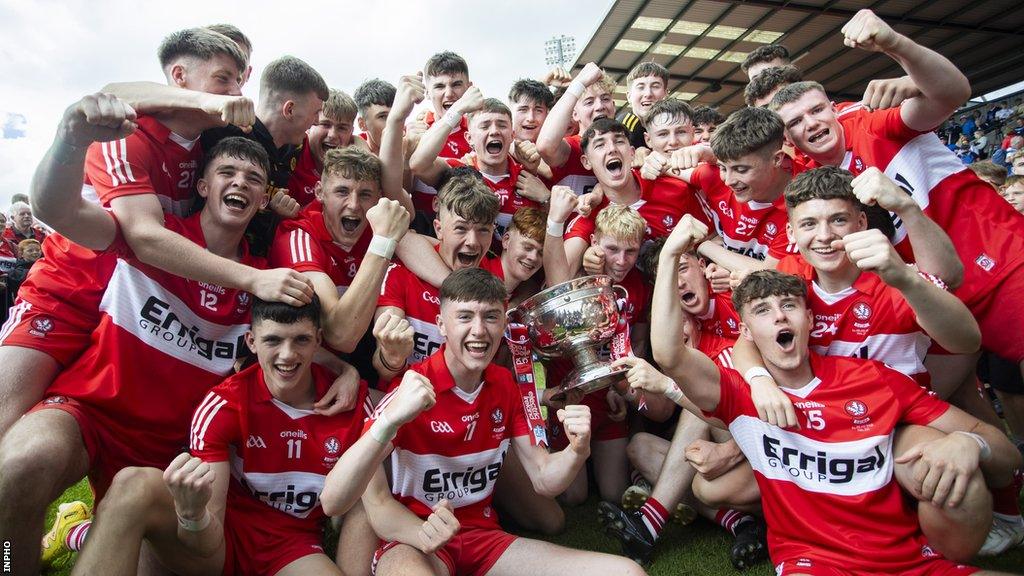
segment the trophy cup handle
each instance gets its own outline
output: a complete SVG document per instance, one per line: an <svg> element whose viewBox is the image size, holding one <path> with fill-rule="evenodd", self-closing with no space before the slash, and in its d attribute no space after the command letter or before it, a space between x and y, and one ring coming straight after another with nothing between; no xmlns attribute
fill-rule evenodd
<svg viewBox="0 0 1024 576"><path fill-rule="evenodd" d="M622 286L617 284L612 286L612 290L616 292L618 299L624 300L628 298L628 291Z"/></svg>

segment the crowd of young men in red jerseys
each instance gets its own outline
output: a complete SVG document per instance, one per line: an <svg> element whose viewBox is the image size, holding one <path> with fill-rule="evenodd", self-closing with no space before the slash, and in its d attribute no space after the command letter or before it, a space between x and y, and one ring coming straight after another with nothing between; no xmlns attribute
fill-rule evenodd
<svg viewBox="0 0 1024 576"><path fill-rule="evenodd" d="M544 80L517 80L504 103L473 87L465 59L443 51L394 85L372 79L347 96L299 58L284 56L265 67L256 104L241 95L253 46L237 27L220 25L173 32L158 49L167 83L114 83L68 107L31 186L35 215L53 227L0 332L0 534L15 574L71 562L75 574L563 574L643 574L667 522L704 516L734 536L729 559L740 570L770 557L778 574L971 574L974 555L997 555L1024 543L1018 499L1021 456L977 383L978 350L1024 368L1015 297L1024 290L1024 217L955 158L932 133L971 93L965 77L945 58L899 34L867 9L842 28L848 47L887 53L907 72L902 78L872 82L862 103L832 103L820 84L803 81L782 46L765 46L747 58L748 104L727 118L667 96L668 71L652 61L639 64L625 79L631 111L615 121L615 81L591 62L573 79L559 69ZM507 310L548 287L586 274L605 274L620 288L619 311L629 328L628 352L603 350L625 374L624 384L587 394L558 388L573 366L546 360L543 390L517 382L505 338ZM553 535L565 529L563 506L581 504L589 494L588 460L600 498L598 521L622 545L623 556L571 549L508 533L498 513L523 528ZM97 503L64 502L45 536L44 508L86 475ZM1001 385L1011 433L1019 437L1021 389ZM323 551L327 520L341 523L335 558ZM433 108L414 118L417 103Z"/></svg>

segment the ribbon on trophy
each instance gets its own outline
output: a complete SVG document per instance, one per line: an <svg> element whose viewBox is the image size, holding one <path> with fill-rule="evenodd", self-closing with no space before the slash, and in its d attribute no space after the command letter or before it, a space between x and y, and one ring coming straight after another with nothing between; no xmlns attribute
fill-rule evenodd
<svg viewBox="0 0 1024 576"><path fill-rule="evenodd" d="M539 396L545 385L543 367L539 361L534 361L533 356L532 345L525 325L509 321L505 333L505 338L513 358L514 373L519 389L527 421L531 431L531 443L547 448L548 443L545 425L546 417L539 401Z"/></svg>
<svg viewBox="0 0 1024 576"><path fill-rule="evenodd" d="M609 344L610 356L613 361L622 358L634 355L631 344L630 327L626 319L625 308L628 304L628 300L625 296L617 300L617 305L619 312L614 334ZM643 391L637 391L638 410L644 411L647 407ZM619 289L626 295L625 289L617 285L613 287Z"/></svg>

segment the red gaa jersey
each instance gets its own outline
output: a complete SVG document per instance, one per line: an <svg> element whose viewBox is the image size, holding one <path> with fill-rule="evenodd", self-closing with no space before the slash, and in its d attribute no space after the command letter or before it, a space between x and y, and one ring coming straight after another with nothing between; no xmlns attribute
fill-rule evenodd
<svg viewBox="0 0 1024 576"><path fill-rule="evenodd" d="M732 303L731 292L715 293L709 291L709 306L706 313L696 317L700 331L720 337L730 338L734 340L739 337L739 316Z"/></svg>
<svg viewBox="0 0 1024 576"><path fill-rule="evenodd" d="M413 352L407 360L410 365L419 363L439 349L445 341L437 326L437 318L440 313L440 296L438 288L422 280L400 263L392 263L385 274L377 307L391 306L404 310L406 319L415 331ZM487 270L503 281L504 275L500 258L485 257L480 261L480 268Z"/></svg>
<svg viewBox="0 0 1024 576"><path fill-rule="evenodd" d="M633 176L641 190L640 198L630 206L638 212L647 223L644 242L658 238L667 237L684 214L689 214L710 227L711 221L699 199L695 189L684 181L671 177L661 176L654 180L647 180L640 178L639 170L633 169ZM578 216L570 221L564 239L582 238L589 244L596 227L596 215L611 202L606 195L598 206L592 210L589 216Z"/></svg>
<svg viewBox="0 0 1024 576"><path fill-rule="evenodd" d="M269 254L270 267L288 267L300 272L321 272L329 276L334 282L340 297L347 290L358 270L373 235L371 228L366 226L362 235L351 250L347 251L333 241L332 237L325 224L323 213L314 211L303 211L295 219L283 220L279 226Z"/></svg>
<svg viewBox="0 0 1024 576"><path fill-rule="evenodd" d="M88 407L98 426L124 434L139 451L139 461L151 462L164 460L169 464L184 444L190 414L209 390L233 371L235 360L245 354L244 335L248 329L251 298L248 293L178 277L140 262L120 238L108 251L118 255L99 305L101 320L92 335L90 347L57 377L47 394L67 396ZM165 226L202 246L206 246L198 214L184 220L168 215ZM242 264L264 269L263 260L249 255L243 243Z"/></svg>
<svg viewBox="0 0 1024 576"><path fill-rule="evenodd" d="M431 508L444 498L450 502L460 525L499 529L497 514L491 505L492 493L512 437L528 435L529 429L523 410L523 403L511 371L491 363L484 371L482 382L475 391L468 393L457 388L447 367L443 346L425 361L410 368L430 379L436 393L436 404L399 429L393 443L395 448L391 456L393 476L392 489L397 499L419 517L425 518L431 514ZM390 402L390 395L381 400L378 412ZM397 377L392 384L392 392L401 382Z"/></svg>
<svg viewBox="0 0 1024 576"><path fill-rule="evenodd" d="M516 211L521 208L527 207L538 208L542 207L539 203L522 196L516 191L516 184L519 174L522 170L522 166L509 155L508 162L508 174L498 177L491 176L481 172L484 181L500 199L500 208L496 223L495 235L501 237L509 226ZM454 168L466 165L459 159L446 159L448 165ZM479 165L475 157L472 167L479 170Z"/></svg>
<svg viewBox="0 0 1024 576"><path fill-rule="evenodd" d="M473 151L466 137L468 126L467 118L463 117L458 128L451 132L438 155L439 158L446 158L460 159ZM434 215L434 210L432 205L434 198L437 194L437 190L416 178L414 184L413 199L415 210ZM433 111L427 111L424 120L428 127L432 126L436 120Z"/></svg>
<svg viewBox="0 0 1024 576"><path fill-rule="evenodd" d="M300 206L305 206L315 200L315 186L320 181L321 173L308 141L308 136L304 136L303 144L297 154L292 160L291 175L288 180L288 187L289 195L297 201Z"/></svg>
<svg viewBox="0 0 1024 576"><path fill-rule="evenodd" d="M994 286L1024 262L1024 216L1015 211L991 186L981 180L930 132L922 133L909 128L902 120L899 108L875 111L853 106L838 117L845 131L846 156L840 166L857 175L870 166L877 167L901 186L950 237L964 267L964 282L954 293L970 306L988 294ZM895 216L896 234L893 241L905 256L910 252L905 228Z"/></svg>
<svg viewBox="0 0 1024 576"><path fill-rule="evenodd" d="M911 377L926 388L930 386L930 377L922 362L932 341L917 324L916 314L898 290L886 284L875 273L863 272L850 287L835 294L826 293L815 281L809 281L807 303L813 314L813 322L808 344L813 351L823 355L852 357L879 361L891 368ZM937 277L921 273L923 277L945 290L945 285Z"/></svg>
<svg viewBox="0 0 1024 576"><path fill-rule="evenodd" d="M581 135L573 135L563 139L570 146L570 153L565 163L558 167L551 166L552 178L544 182L550 187L556 185L569 186L577 196L591 192L598 182L592 171L584 167L581 159L583 155L581 143Z"/></svg>
<svg viewBox="0 0 1024 576"><path fill-rule="evenodd" d="M721 368L734 368L732 357L732 349L735 343L735 339L721 337L709 332L700 332L697 344L696 349L704 354L714 361Z"/></svg>
<svg viewBox="0 0 1024 576"><path fill-rule="evenodd" d="M193 188L203 153L197 139L188 140L176 134L151 116L139 116L137 130L126 138L108 142L97 142L90 145L86 157L83 197L96 198L105 206L109 206L112 199L124 196L147 194L156 194L165 213L182 217L189 216L194 200Z"/></svg>
<svg viewBox="0 0 1024 576"><path fill-rule="evenodd" d="M701 189L705 197L717 231L727 249L763 261L767 255L778 260L790 253L796 253L796 245L789 242L786 230L788 218L784 198L780 196L774 203L739 202L731 190L722 180L717 164L702 164L692 171L691 184Z"/></svg>
<svg viewBox="0 0 1024 576"><path fill-rule="evenodd" d="M320 505L320 497L326 476L342 454L360 438L364 420L373 412L367 400L367 384L360 381L356 408L334 416L322 416L313 411L295 408L273 397L268 389L261 367L257 364L227 378L209 392L195 411L190 430L190 449L192 454L208 462L229 461L231 474L226 504L232 514L240 513L250 520L257 517L277 531L318 532L325 515ZM332 386L334 376L321 366L314 363L311 368L318 399Z"/></svg>
<svg viewBox="0 0 1024 576"><path fill-rule="evenodd" d="M776 267L777 271L796 276L809 281L813 276L815 272L814 270L799 253L787 255L779 261Z"/></svg>
<svg viewBox="0 0 1024 576"><path fill-rule="evenodd" d="M759 420L746 383L735 370L721 370L721 399L716 409L706 414L724 421L752 467L760 490L767 524L770 555L774 564L805 558L835 566L846 566L855 558L858 569L866 573L899 573L923 561L922 548L928 544L921 532L915 511L893 477L893 434L898 423L927 425L946 412L950 405L930 395L913 380L877 362L841 357L823 357L811 352L810 361L815 379L798 389L781 389L790 396L802 426L799 430L784 430Z"/></svg>

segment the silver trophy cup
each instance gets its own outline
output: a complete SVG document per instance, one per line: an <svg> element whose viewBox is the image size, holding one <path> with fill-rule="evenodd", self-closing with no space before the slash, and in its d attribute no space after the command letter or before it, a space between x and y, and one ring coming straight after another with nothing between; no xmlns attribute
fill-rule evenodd
<svg viewBox="0 0 1024 576"><path fill-rule="evenodd" d="M613 286L612 278L603 274L578 278L553 286L526 300L508 312L509 321L526 325L535 352L542 358L549 359L566 356L571 357L575 367L559 388L559 394L571 391L587 393L625 382L626 367L612 368L611 362L600 359L599 350L611 340L615 333L619 318L617 286Z"/></svg>

